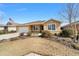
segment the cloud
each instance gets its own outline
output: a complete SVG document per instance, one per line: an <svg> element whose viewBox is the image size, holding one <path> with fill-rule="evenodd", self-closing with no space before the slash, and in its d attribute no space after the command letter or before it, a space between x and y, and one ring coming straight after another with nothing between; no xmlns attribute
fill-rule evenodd
<svg viewBox="0 0 79 59"><path fill-rule="evenodd" d="M26 8L21 8L17 9L17 11L24 11L28 9Z"/></svg>
<svg viewBox="0 0 79 59"><path fill-rule="evenodd" d="M5 12L0 10L0 17L2 17L6 16Z"/></svg>
<svg viewBox="0 0 79 59"><path fill-rule="evenodd" d="M0 15L3 15L4 13L4 12L0 10Z"/></svg>

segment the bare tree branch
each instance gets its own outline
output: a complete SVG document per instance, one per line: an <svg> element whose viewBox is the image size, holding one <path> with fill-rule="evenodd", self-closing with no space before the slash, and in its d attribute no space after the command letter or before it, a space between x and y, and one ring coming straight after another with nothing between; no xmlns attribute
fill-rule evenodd
<svg viewBox="0 0 79 59"><path fill-rule="evenodd" d="M64 9L64 13L62 9L62 12L60 13L61 17L62 17L67 20L68 20L70 24L70 28L73 29L74 29L74 34L77 34L76 21L79 17L79 4L77 3L70 3L66 4L66 5ZM72 28L72 23L74 20L74 28Z"/></svg>

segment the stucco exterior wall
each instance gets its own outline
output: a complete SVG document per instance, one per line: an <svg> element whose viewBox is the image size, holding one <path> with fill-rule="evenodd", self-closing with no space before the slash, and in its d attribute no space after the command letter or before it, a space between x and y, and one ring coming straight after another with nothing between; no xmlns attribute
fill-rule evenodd
<svg viewBox="0 0 79 59"><path fill-rule="evenodd" d="M0 27L0 30L4 30L4 27Z"/></svg>
<svg viewBox="0 0 79 59"><path fill-rule="evenodd" d="M44 30L50 31L50 32L54 34L55 33L59 33L61 31L60 27L60 23L54 21L50 21L44 24ZM55 24L55 29L57 30L48 30L48 24Z"/></svg>

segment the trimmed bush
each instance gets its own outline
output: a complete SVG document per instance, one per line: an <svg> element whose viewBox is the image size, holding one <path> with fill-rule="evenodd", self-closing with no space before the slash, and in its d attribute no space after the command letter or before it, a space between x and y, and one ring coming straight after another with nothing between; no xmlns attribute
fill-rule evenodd
<svg viewBox="0 0 79 59"><path fill-rule="evenodd" d="M73 30L69 29L63 29L65 30L61 30L63 31L59 33L59 36L66 37L71 37L73 34Z"/></svg>

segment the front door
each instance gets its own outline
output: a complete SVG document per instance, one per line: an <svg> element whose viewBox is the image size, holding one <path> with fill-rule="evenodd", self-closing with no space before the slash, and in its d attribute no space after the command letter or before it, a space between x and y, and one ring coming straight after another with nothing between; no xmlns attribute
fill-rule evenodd
<svg viewBox="0 0 79 59"><path fill-rule="evenodd" d="M44 30L43 26L41 24L40 29L40 30Z"/></svg>

